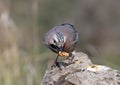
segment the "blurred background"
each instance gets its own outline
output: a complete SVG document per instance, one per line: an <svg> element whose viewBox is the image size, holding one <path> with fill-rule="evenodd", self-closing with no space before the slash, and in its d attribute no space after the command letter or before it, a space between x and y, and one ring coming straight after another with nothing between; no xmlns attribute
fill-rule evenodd
<svg viewBox="0 0 120 85"><path fill-rule="evenodd" d="M46 32L53 27L57 25L59 25L63 23L73 23L79 33L79 42L77 47L77 51L87 53L89 57L95 64L101 64L109 66L115 69L119 69L120 71L120 1L118 0L0 0L0 85L40 85L40 83L42 79L46 69L50 67L50 66L53 62L55 58L56 54L50 51L48 48L44 46L43 42L43 38Z"/></svg>

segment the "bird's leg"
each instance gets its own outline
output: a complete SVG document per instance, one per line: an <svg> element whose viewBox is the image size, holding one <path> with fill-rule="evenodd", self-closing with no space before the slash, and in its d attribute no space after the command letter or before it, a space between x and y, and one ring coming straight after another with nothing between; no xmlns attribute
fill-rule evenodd
<svg viewBox="0 0 120 85"><path fill-rule="evenodd" d="M74 59L74 55L71 53L69 53L68 59L71 61Z"/></svg>
<svg viewBox="0 0 120 85"><path fill-rule="evenodd" d="M51 67L52 70L54 66L55 68L56 66L61 70L62 70L58 61L57 61L59 56L58 54L52 66Z"/></svg>
<svg viewBox="0 0 120 85"><path fill-rule="evenodd" d="M68 60L70 61L69 64L73 64L74 62L73 63L74 55L75 54L69 53Z"/></svg>
<svg viewBox="0 0 120 85"><path fill-rule="evenodd" d="M57 56L54 63L55 63L55 64L61 71L61 68L59 62L57 61L59 56L58 54Z"/></svg>

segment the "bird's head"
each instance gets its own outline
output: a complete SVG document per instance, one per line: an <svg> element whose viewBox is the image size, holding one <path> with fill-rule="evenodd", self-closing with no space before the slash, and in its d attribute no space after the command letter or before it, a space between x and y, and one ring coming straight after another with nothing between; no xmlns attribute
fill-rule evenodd
<svg viewBox="0 0 120 85"><path fill-rule="evenodd" d="M47 40L47 46L53 51L57 53L60 53L58 52L63 51L63 48L66 41L66 35L65 37L62 33L58 32L56 32L52 33L52 34Z"/></svg>

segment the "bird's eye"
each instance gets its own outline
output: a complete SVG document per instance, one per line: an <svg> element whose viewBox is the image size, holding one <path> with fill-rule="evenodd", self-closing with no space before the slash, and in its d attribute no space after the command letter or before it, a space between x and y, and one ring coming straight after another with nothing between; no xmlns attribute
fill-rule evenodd
<svg viewBox="0 0 120 85"><path fill-rule="evenodd" d="M54 40L53 41L56 45L57 42Z"/></svg>

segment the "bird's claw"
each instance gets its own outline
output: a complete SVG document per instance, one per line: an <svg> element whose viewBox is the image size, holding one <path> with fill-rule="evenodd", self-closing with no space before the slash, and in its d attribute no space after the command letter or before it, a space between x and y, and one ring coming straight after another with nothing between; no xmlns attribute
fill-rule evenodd
<svg viewBox="0 0 120 85"><path fill-rule="evenodd" d="M70 54L70 57L69 55L68 60L70 60L72 62L74 58L74 55L72 54Z"/></svg>
<svg viewBox="0 0 120 85"><path fill-rule="evenodd" d="M55 62L51 67L52 70L53 68L58 67L61 71L62 69L60 65L59 62Z"/></svg>

